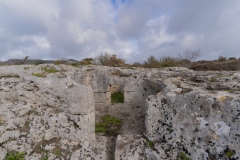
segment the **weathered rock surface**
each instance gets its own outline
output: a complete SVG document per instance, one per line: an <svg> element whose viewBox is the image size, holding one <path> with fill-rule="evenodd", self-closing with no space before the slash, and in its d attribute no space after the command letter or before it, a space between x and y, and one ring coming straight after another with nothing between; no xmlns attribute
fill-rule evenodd
<svg viewBox="0 0 240 160"><path fill-rule="evenodd" d="M170 78L164 81L167 87L161 92L156 95L147 98L146 109L146 121L145 119L147 137L154 143L155 149L161 154L157 154L149 152L148 155L153 155L154 159L177 159L178 153L183 152L192 159L231 159L239 159L240 155L240 142L239 131L240 123L239 119L240 109L240 95L238 94L239 90L239 83L233 81L236 74L233 74L233 78L228 72L223 75L210 75L218 78L212 83L210 83L208 78L211 76L207 74L195 76L194 82L201 77L201 81L197 81L197 84L187 81L179 77L177 78ZM206 91L208 85L212 85L211 92ZM214 88L214 86L227 86L227 88ZM199 83L203 83L200 86Z"/></svg>
<svg viewBox="0 0 240 160"><path fill-rule="evenodd" d="M94 100L92 88L89 86L83 86L68 78L56 78L50 75L46 78L38 78L28 74L28 70L24 70L22 66L12 66L8 67L0 67L0 73L1 77L0 82L0 132L1 156L5 157L7 151L13 150L26 152L26 159L39 159L48 155L49 159L60 158L69 159L70 156L77 155L84 157L88 155L92 155L91 144L95 143L95 117Z"/></svg>
<svg viewBox="0 0 240 160"><path fill-rule="evenodd" d="M239 118L240 112L240 89L239 72L196 72L183 68L143 69L139 68L131 69L96 66L73 67L64 65L44 65L35 66L22 65L18 66L0 66L0 159L4 158L9 151L24 151L26 159L39 159L43 158L54 159L67 159L76 160L80 159L125 160L141 160L179 159L180 154L195 160L220 159L240 159L240 139L239 134L240 122ZM105 113L121 119L123 123L118 136L107 137L95 134L95 124ZM119 91L124 93L124 103L111 105L111 94ZM57 73L47 73L46 68L55 69ZM33 76L32 73L38 73L46 76L45 78Z"/></svg>

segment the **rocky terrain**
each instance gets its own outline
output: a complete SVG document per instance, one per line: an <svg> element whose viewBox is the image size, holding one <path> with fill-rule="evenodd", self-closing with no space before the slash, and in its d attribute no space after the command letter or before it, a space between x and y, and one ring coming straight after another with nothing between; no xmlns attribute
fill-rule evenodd
<svg viewBox="0 0 240 160"><path fill-rule="evenodd" d="M90 66L74 67L66 65L41 64L37 66L33 65L13 65L0 67L0 159L3 159L11 153L23 153L26 160L58 160L62 159L71 160L149 160L173 159L186 160L215 160L240 159L240 153L240 72L222 71L214 71L198 72L179 67L173 68L152 69L134 68L123 68L96 66ZM108 135L101 133L95 133L95 125L99 123L104 115L109 115L116 118L121 119L121 126L116 133ZM111 95L118 92L124 93L124 103L111 104Z"/></svg>

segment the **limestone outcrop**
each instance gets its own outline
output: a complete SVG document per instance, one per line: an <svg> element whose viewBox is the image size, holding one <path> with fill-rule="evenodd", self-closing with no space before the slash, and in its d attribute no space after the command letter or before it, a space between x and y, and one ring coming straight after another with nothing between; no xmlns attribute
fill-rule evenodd
<svg viewBox="0 0 240 160"><path fill-rule="evenodd" d="M179 67L156 69L106 67L102 66L89 66L75 67L64 65L41 64L37 66L25 65L0 66L0 159L4 159L10 151L25 152L25 159L30 160L47 159L64 159L77 160L81 159L112 160L135 160L188 159L211 160L216 159L223 160L240 158L240 139L239 135L240 121L240 83L239 72L197 72ZM117 135L107 136L95 133L95 125L103 115L110 115L122 120L122 126ZM124 94L124 103L116 104L111 104L111 93L120 92Z"/></svg>
<svg viewBox="0 0 240 160"><path fill-rule="evenodd" d="M8 67L1 67L0 72L0 124L0 139L1 149L0 159L3 159L9 150L26 152L26 159L37 160L46 157L50 159L62 158L67 159L74 159L74 157L87 157L92 154L91 145L95 144L95 117L94 100L92 88L88 86L81 85L70 79L66 78L57 78L50 75L46 78L38 78L31 75L31 69L26 70L21 66L12 66Z"/></svg>

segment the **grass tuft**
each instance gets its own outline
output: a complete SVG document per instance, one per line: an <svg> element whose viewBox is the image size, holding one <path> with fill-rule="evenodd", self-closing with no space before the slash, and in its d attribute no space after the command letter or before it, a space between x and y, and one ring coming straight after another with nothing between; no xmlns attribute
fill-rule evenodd
<svg viewBox="0 0 240 160"><path fill-rule="evenodd" d="M151 141L147 139L146 138L146 142L147 146L151 148L152 150L154 147L154 143Z"/></svg>
<svg viewBox="0 0 240 160"><path fill-rule="evenodd" d="M182 152L179 152L177 158L177 160L192 160L188 157L187 157L186 153Z"/></svg>
<svg viewBox="0 0 240 160"><path fill-rule="evenodd" d="M61 156L61 150L59 149L55 149L54 154L59 157Z"/></svg>
<svg viewBox="0 0 240 160"><path fill-rule="evenodd" d="M44 155L46 156L44 156L39 160L48 160L48 155Z"/></svg>
<svg viewBox="0 0 240 160"><path fill-rule="evenodd" d="M47 76L42 73L32 73L33 76L45 78Z"/></svg>
<svg viewBox="0 0 240 160"><path fill-rule="evenodd" d="M98 133L103 133L108 136L112 136L117 135L118 130L119 130L122 125L122 120L111 116L110 115L106 115L102 117L101 118L101 122L96 123L95 128L95 132Z"/></svg>
<svg viewBox="0 0 240 160"><path fill-rule="evenodd" d="M12 151L8 153L4 160L25 160L24 155L26 154L24 152L20 152Z"/></svg>
<svg viewBox="0 0 240 160"><path fill-rule="evenodd" d="M59 71L57 70L52 66L50 67L43 67L42 70L48 73L55 73Z"/></svg>
<svg viewBox="0 0 240 160"><path fill-rule="evenodd" d="M113 93L111 96L111 102L114 103L124 103L124 93L120 92L115 92L117 93Z"/></svg>

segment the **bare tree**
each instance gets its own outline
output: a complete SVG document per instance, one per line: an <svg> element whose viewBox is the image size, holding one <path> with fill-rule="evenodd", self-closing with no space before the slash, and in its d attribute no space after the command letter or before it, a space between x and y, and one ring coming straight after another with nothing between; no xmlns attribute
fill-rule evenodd
<svg viewBox="0 0 240 160"><path fill-rule="evenodd" d="M192 51L193 50L187 49L182 53L184 54L179 54L180 59L182 60L186 60L191 62L195 60L197 59L195 58L198 58L201 54L201 53L200 49Z"/></svg>

